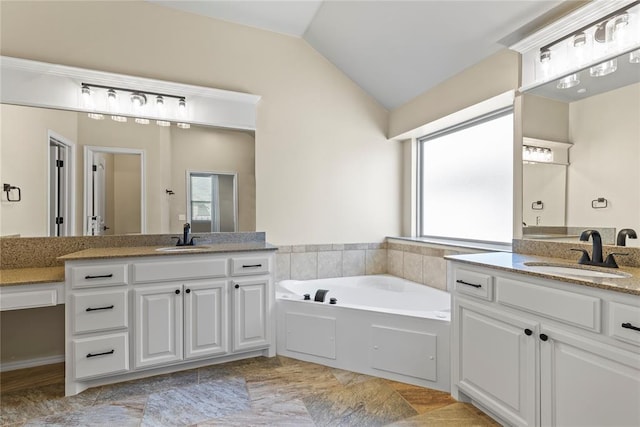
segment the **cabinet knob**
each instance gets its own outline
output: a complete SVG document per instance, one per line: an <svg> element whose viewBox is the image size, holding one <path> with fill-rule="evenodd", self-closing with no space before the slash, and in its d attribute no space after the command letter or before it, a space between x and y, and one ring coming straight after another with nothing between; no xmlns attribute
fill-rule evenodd
<svg viewBox="0 0 640 427"><path fill-rule="evenodd" d="M540 340L545 341L547 341L549 337L545 334L541 334L540 335L539 334Z"/></svg>
<svg viewBox="0 0 640 427"><path fill-rule="evenodd" d="M175 293L176 295L180 294L180 290L178 289L174 291L176 292Z"/></svg>
<svg viewBox="0 0 640 427"><path fill-rule="evenodd" d="M235 289L239 289L240 285L239 284L235 284L234 288L235 286Z"/></svg>
<svg viewBox="0 0 640 427"><path fill-rule="evenodd" d="M530 336L532 335L533 331L530 329L526 328L524 331L525 335Z"/></svg>
<svg viewBox="0 0 640 427"><path fill-rule="evenodd" d="M188 295L191 291L190 289L186 289L185 291Z"/></svg>

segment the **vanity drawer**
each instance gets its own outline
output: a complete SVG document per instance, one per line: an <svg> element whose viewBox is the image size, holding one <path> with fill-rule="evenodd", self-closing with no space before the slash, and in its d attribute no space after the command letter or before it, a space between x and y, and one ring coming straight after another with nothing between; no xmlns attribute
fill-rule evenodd
<svg viewBox="0 0 640 427"><path fill-rule="evenodd" d="M270 258L267 256L258 256L256 257L237 257L231 259L231 275L234 276L266 274L270 271Z"/></svg>
<svg viewBox="0 0 640 427"><path fill-rule="evenodd" d="M124 285L128 284L128 264L100 264L85 266L81 266L71 267L71 280L72 288L82 288Z"/></svg>
<svg viewBox="0 0 640 427"><path fill-rule="evenodd" d="M127 300L128 290L119 290L117 291L84 293L71 295L71 299L73 314L73 334L121 328L127 328Z"/></svg>
<svg viewBox="0 0 640 427"><path fill-rule="evenodd" d="M76 379L86 378L128 371L129 370L128 343L128 333L117 334L73 340L74 370L74 374Z"/></svg>
<svg viewBox="0 0 640 427"><path fill-rule="evenodd" d="M640 307L614 302L609 303L609 335L614 338L623 341L640 346Z"/></svg>
<svg viewBox="0 0 640 427"><path fill-rule="evenodd" d="M454 281L455 291L462 294L471 295L486 300L491 301L493 298L493 276L486 274L468 270L461 268L456 268L454 271Z"/></svg>
<svg viewBox="0 0 640 427"><path fill-rule="evenodd" d="M496 301L501 304L539 315L596 332L601 332L601 308L602 304L600 298L575 293L542 286L532 283L498 277L496 281Z"/></svg>
<svg viewBox="0 0 640 427"><path fill-rule="evenodd" d="M223 277L227 276L227 258L210 258L190 259L191 256L180 256L180 260L168 261L161 261L141 262L133 264L133 279L134 283L152 283L164 281L171 281Z"/></svg>

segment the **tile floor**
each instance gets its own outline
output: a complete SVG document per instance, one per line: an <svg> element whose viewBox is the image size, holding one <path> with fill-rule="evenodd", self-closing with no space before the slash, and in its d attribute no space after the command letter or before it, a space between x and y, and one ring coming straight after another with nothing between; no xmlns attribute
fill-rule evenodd
<svg viewBox="0 0 640 427"><path fill-rule="evenodd" d="M90 389L72 397L64 397L64 364L5 373L1 376L0 403L0 421L3 426L39 426L43 425L76 426L289 426L496 426L495 422L471 405L457 402L446 393L327 367L278 356L274 358L258 358L207 367Z"/></svg>

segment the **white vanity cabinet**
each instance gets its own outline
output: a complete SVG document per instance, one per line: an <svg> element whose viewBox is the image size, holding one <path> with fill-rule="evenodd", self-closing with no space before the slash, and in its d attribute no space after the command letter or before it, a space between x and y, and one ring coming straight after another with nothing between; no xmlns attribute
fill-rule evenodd
<svg viewBox="0 0 640 427"><path fill-rule="evenodd" d="M72 395L92 386L248 357L275 355L272 318L274 302L273 277L274 256L272 251L132 257L109 260L74 260L66 262L67 282L67 354L66 395Z"/></svg>
<svg viewBox="0 0 640 427"><path fill-rule="evenodd" d="M640 349L635 330L619 326L626 323L637 325L640 314L640 296L604 290L552 280L548 280L449 260L448 265L449 289L453 290L452 343L452 395L458 400L472 400L508 424L520 426L614 426L638 426L640 421Z"/></svg>

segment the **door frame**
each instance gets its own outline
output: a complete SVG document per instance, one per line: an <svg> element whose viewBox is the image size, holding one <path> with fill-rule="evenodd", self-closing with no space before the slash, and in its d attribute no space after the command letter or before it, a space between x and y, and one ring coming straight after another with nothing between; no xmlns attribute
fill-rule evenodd
<svg viewBox="0 0 640 427"><path fill-rule="evenodd" d="M47 209L48 213L47 218L47 236L51 236L51 218L52 214L51 207L51 175L52 161L50 148L52 140L64 148L66 152L67 166L65 170L65 190L66 194L64 203L65 221L64 227L65 231L64 236L71 236L76 235L75 223L76 219L76 181L75 177L76 163L76 144L67 138L49 129L47 129Z"/></svg>
<svg viewBox="0 0 640 427"><path fill-rule="evenodd" d="M88 223L89 203L90 199L93 195L91 190L93 157L94 153L123 154L132 154L140 156L140 179L141 185L140 210L141 214L140 223L141 227L140 234L146 234L146 195L145 150L116 147L90 146L84 145L84 158L83 179L84 183L83 196L83 228L82 235L90 235L88 232Z"/></svg>

